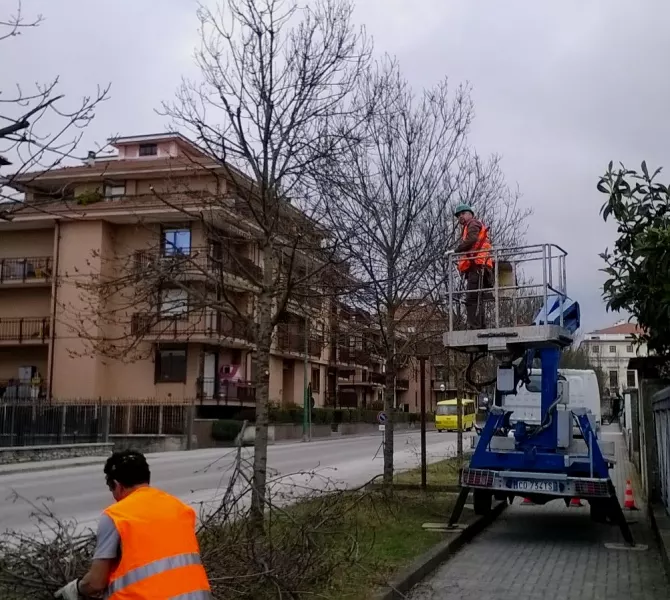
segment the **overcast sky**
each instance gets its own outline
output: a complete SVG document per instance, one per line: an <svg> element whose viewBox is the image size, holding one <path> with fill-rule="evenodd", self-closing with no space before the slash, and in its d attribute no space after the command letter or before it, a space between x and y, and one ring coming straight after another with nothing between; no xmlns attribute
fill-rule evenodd
<svg viewBox="0 0 670 600"><path fill-rule="evenodd" d="M477 114L471 139L480 153L500 152L508 180L521 188L523 204L535 210L529 222L529 241L558 243L569 252L568 281L570 294L582 305L584 329L589 330L617 320L619 316L606 314L600 295L602 263L597 255L614 239L614 228L603 223L598 213L603 199L594 188L609 159L636 168L644 158L651 167L668 165L670 82L666 69L670 55L670 0L358 0L356 17L374 38L376 52L396 55L414 87L429 86L447 74L454 83L470 81ZM198 40L194 0L22 0L26 15L42 13L45 20L38 30L28 30L19 38L3 43L0 64L1 89L6 91L15 81L26 85L61 75L61 92L76 98L98 84L112 83L112 98L101 107L85 138L89 147L116 133L124 135L164 131L166 123L154 110L163 99L170 99L182 75L196 76L191 54ZM14 4L14 0L0 0L0 19Z"/></svg>

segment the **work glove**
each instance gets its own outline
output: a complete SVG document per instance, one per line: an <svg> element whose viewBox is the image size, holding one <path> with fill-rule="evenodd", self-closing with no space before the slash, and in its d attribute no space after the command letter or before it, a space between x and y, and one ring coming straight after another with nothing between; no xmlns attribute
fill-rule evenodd
<svg viewBox="0 0 670 600"><path fill-rule="evenodd" d="M79 580L77 579L72 581L60 589L55 593L55 597L64 600L80 600L81 596L79 592Z"/></svg>

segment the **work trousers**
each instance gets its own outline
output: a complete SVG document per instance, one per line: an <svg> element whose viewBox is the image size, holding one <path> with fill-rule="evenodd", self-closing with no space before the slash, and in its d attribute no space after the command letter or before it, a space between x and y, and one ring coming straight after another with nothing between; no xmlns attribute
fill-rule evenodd
<svg viewBox="0 0 670 600"><path fill-rule="evenodd" d="M493 297L490 289L494 286L492 269L476 265L465 272L466 286L467 291L465 300L467 323L467 328L471 330L476 329L485 329L485 319L484 300L489 300ZM480 291L489 289L489 291Z"/></svg>

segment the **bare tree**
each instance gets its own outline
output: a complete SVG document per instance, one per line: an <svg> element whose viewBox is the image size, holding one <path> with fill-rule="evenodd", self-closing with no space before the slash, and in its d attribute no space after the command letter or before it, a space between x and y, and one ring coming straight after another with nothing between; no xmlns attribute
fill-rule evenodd
<svg viewBox="0 0 670 600"><path fill-rule="evenodd" d="M243 312L236 301L227 294L225 286L218 287L222 297L201 296L200 305L217 309L222 303L247 321L255 343L257 404L252 507L258 520L263 514L266 481L270 351L275 328L284 318L288 302L303 290L313 294L327 260L317 259L336 250L314 220L322 209L314 194L310 174L312 165L326 157L335 158L343 140L330 132L329 121L349 108L351 94L368 62L371 50L364 34L352 26L353 4L348 0L318 0L303 6L295 0L221 0L215 10L200 6L201 44L196 56L203 83L183 81L175 101L164 104L164 111L180 128L192 134L216 164L216 172L224 174L226 191L210 198L211 208L232 208L254 225L244 231L244 238L258 249L260 270L249 274L255 286L253 310ZM210 225L208 233L229 244L231 231Z"/></svg>
<svg viewBox="0 0 670 600"><path fill-rule="evenodd" d="M375 317L386 366L384 407L391 419L385 430L384 481L390 483L393 476L393 399L394 380L407 352L402 346L414 341L407 328L402 327L403 320L410 320L416 310L426 311L423 300L431 296L431 285L427 276L444 250L444 236L439 226L448 203L450 178L465 150L466 137L472 116L472 107L467 88L459 87L452 93L446 80L417 98L401 75L396 64L388 60L369 72L358 91L367 117L360 120L357 115L342 117L340 127L349 133L346 157L333 161L323 160L319 165L319 190L324 197L330 226L351 258L352 272L359 282L354 291L357 303Z"/></svg>
<svg viewBox="0 0 670 600"><path fill-rule="evenodd" d="M20 193L10 186L15 179L36 168L43 172L58 166L67 159L74 157L84 129L93 118L96 107L108 97L109 86L102 88L98 87L95 94L83 97L76 104L67 104L64 94L59 93L59 77L50 81L36 84L32 91L24 90L18 82L13 90L0 90L0 167L11 165L13 174L0 178L0 201L15 201L20 199ZM26 31L38 27L43 21L41 14L31 19L23 15L21 0L18 0L15 11L7 16L0 15L0 40L5 58L11 60L12 40ZM2 212L3 218L10 218L11 208Z"/></svg>

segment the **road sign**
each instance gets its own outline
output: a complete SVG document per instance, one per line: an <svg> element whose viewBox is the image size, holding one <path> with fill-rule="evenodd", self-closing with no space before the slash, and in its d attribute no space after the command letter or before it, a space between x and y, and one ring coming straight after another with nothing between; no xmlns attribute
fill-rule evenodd
<svg viewBox="0 0 670 600"><path fill-rule="evenodd" d="M384 424L387 422L388 418L387 414L383 411L380 411L377 416L377 420L379 424Z"/></svg>
<svg viewBox="0 0 670 600"><path fill-rule="evenodd" d="M385 426L384 424L380 424L378 427L380 432L384 432L385 430Z"/></svg>

